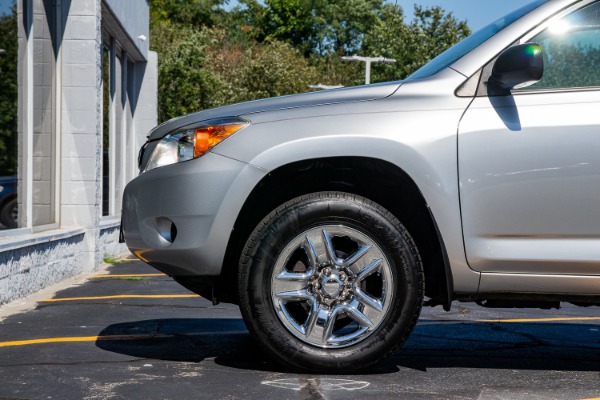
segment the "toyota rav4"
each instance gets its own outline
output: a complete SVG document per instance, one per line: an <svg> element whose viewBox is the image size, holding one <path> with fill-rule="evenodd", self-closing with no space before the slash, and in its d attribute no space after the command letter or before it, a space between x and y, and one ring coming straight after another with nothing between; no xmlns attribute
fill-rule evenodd
<svg viewBox="0 0 600 400"><path fill-rule="evenodd" d="M171 120L152 130L140 154L140 175L129 183L124 193L122 232L129 249L138 257L208 299L239 304L247 328L264 350L279 363L297 370L341 372L372 365L404 343L416 324L422 305L450 307L454 300L476 301L487 306L557 306L562 300L582 305L600 304L600 0L536 0L466 38L402 81L261 100L204 111Z"/></svg>

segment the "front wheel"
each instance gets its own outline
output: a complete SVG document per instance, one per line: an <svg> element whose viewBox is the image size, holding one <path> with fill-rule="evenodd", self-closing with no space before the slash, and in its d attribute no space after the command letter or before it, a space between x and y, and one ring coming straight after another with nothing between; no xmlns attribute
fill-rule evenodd
<svg viewBox="0 0 600 400"><path fill-rule="evenodd" d="M263 220L249 238L240 262L239 286L241 311L247 326L262 347L280 364L297 370L331 372L348 371L372 365L404 343L412 331L420 312L423 295L423 275L421 261L413 240L401 223L390 213L379 205L359 196L338 192L323 192L302 196L279 207Z"/></svg>

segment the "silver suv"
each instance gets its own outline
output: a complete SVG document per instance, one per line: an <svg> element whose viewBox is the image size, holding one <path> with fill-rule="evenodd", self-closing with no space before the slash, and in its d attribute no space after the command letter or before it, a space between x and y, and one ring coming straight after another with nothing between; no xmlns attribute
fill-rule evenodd
<svg viewBox="0 0 600 400"><path fill-rule="evenodd" d="M551 307L564 300L583 305L600 303L600 1L536 0L468 37L402 81L256 101L204 111L168 121L153 130L140 154L140 174L125 189L122 228L125 242L136 256L167 274L186 287L210 299L239 304L247 327L263 349L279 363L297 370L342 372L371 365L401 345L415 327L422 305L450 307L453 300L472 300L491 307L514 306Z"/></svg>

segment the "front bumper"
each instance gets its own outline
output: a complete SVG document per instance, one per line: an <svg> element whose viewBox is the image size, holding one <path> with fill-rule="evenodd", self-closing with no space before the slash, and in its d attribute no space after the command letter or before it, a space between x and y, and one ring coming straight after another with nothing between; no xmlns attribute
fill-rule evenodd
<svg viewBox="0 0 600 400"><path fill-rule="evenodd" d="M252 188L264 176L265 171L244 163L212 153L208 153L198 159L151 170L137 177L126 186L123 197L122 226L123 235L128 248L139 258L171 276L216 276L220 274L229 238L239 211Z"/></svg>

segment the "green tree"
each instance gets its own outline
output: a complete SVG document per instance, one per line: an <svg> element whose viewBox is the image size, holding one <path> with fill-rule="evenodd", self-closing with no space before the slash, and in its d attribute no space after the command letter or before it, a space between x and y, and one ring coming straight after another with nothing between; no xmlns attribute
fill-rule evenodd
<svg viewBox="0 0 600 400"><path fill-rule="evenodd" d="M0 16L0 48L5 51L4 55L0 55L0 175L15 175L17 171L17 110L18 96L17 73L18 42L17 37L17 19L15 6L13 6L10 14Z"/></svg>
<svg viewBox="0 0 600 400"><path fill-rule="evenodd" d="M158 119L162 121L180 115L218 106L225 103L223 87L226 85L209 68L210 61L207 57L208 49L215 38L209 30L199 30L186 26L163 22L154 26L152 30L152 47L159 55L158 86Z"/></svg>
<svg viewBox="0 0 600 400"><path fill-rule="evenodd" d="M151 46L159 55L159 120L163 120L194 111L243 101L309 91L309 85L318 83L349 86L363 83L363 65L342 62L341 56L355 53L363 55L392 57L399 61L394 65L374 65L372 81L394 80L407 76L434 56L469 34L468 27L438 7L427 9L416 7L414 22L405 24L403 10L399 6L378 0L265 0L264 5L256 0L240 0L241 5L227 11L217 8L225 2L221 0L192 0L189 4L204 4L208 8L221 10L207 20L198 10L187 13L175 8L184 0L156 0L153 6L153 16L151 28Z"/></svg>
<svg viewBox="0 0 600 400"><path fill-rule="evenodd" d="M314 35L314 18L312 14L312 0L266 0L264 7L260 7L256 1L253 1L249 9L253 11L252 21L257 29L257 33L258 39L262 41L274 39L284 41L304 51L309 51L311 47L310 43Z"/></svg>
<svg viewBox="0 0 600 400"><path fill-rule="evenodd" d="M229 1L227 0L152 0L150 3L150 16L151 24L163 22L192 26L199 28L203 26L214 26L222 17L225 12L221 7Z"/></svg>
<svg viewBox="0 0 600 400"><path fill-rule="evenodd" d="M423 8L419 6L415 6L415 19L411 26L413 37L417 42L421 43L420 50L424 51L427 61L436 56L458 42L470 35L471 31L465 21L459 21L454 17L452 13L446 13L443 8L437 6L430 8Z"/></svg>
<svg viewBox="0 0 600 400"><path fill-rule="evenodd" d="M221 29L214 28L196 29L164 22L154 26L152 30L153 39L152 46L159 53L158 98L159 120L163 121L183 114L234 103L307 91L309 85L317 79L316 69L303 56L289 44L273 40L263 43L254 43L248 46L227 42L228 33Z"/></svg>
<svg viewBox="0 0 600 400"><path fill-rule="evenodd" d="M382 9L378 21L365 36L364 45L365 54L372 56L383 56L397 60L396 64L376 64L373 68L373 81L385 81L401 79L405 78L433 58L456 43L468 36L471 32L466 22L457 20L451 13L446 13L441 7L423 8L415 5L414 20L409 24L404 24L404 14L402 8L393 4L386 4Z"/></svg>
<svg viewBox="0 0 600 400"><path fill-rule="evenodd" d="M265 0L264 6L254 0L241 0L246 7L247 19L254 25L256 32L256 37L259 41L276 39L290 44L301 51L307 56L312 53L323 55L336 51L354 52L360 49L363 37L371 25L376 22L379 11L383 4L383 0Z"/></svg>
<svg viewBox="0 0 600 400"><path fill-rule="evenodd" d="M600 86L600 71L598 67L600 60L600 48L594 47L590 44L584 44L580 42L573 43L549 40L542 43L544 62L544 73L542 79L532 86L528 86L525 90L537 89L554 88L595 87ZM592 42L589 38L587 42Z"/></svg>
<svg viewBox="0 0 600 400"><path fill-rule="evenodd" d="M316 71L302 55L289 44L278 41L270 41L263 44L255 44L246 55L246 59L241 69L238 79L233 80L234 84L246 92L244 100L250 100L305 92L309 89L309 85L315 82L317 75Z"/></svg>
<svg viewBox="0 0 600 400"><path fill-rule="evenodd" d="M383 0L337 0L333 1L322 1L320 13L321 18L317 22L316 31L321 33L315 45L318 53L323 54L327 52L343 51L347 53L354 53L361 50L364 36L379 19L379 14L384 4Z"/></svg>
<svg viewBox="0 0 600 400"><path fill-rule="evenodd" d="M330 53L320 56L313 56L311 61L317 71L317 77L315 83L320 83L326 85L333 85L354 86L364 84L364 66L355 63L351 63L341 60L345 52Z"/></svg>

